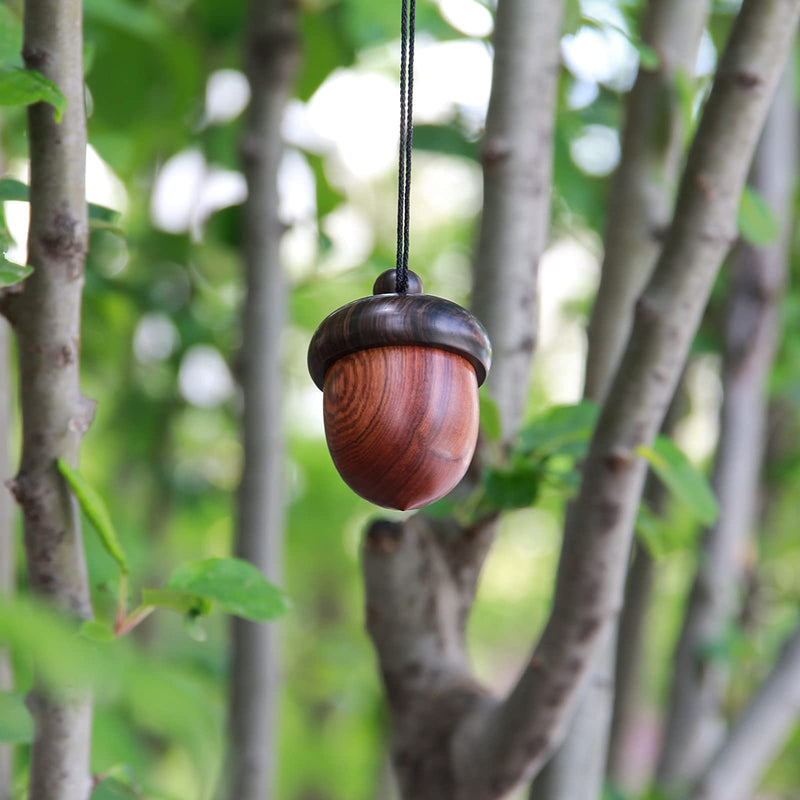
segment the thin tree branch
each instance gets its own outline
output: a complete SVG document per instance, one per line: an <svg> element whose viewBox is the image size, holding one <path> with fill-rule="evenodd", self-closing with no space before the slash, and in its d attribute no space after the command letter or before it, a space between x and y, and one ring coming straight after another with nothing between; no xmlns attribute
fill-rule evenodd
<svg viewBox="0 0 800 800"><path fill-rule="evenodd" d="M652 441L663 419L720 264L736 235L736 213L748 166L800 14L800 0L745 0L732 32L690 153L679 193L675 217L654 274L637 306L635 323L627 350L600 416L585 465L580 493L568 512L552 611L542 636L516 686L499 705L482 704L464 721L457 744L464 800L502 797L522 778L533 775L562 736L601 635L619 612L633 524L647 469L636 448Z"/></svg>
<svg viewBox="0 0 800 800"><path fill-rule="evenodd" d="M745 800L752 797L761 776L772 761L796 726L800 711L800 625L785 641L780 657L750 702L735 722L724 743L702 775L691 795L691 800Z"/></svg>
<svg viewBox="0 0 800 800"><path fill-rule="evenodd" d="M625 584L624 602L619 620L614 672L615 691L607 761L607 777L619 787L632 791L631 778L637 766L631 763L629 747L641 698L641 675L643 666L646 626L655 575L655 562L647 547L639 541L634 541L632 557ZM644 490L644 500L649 510L658 517L663 517L668 501L667 489L658 477L650 470ZM661 433L671 438L678 421L684 412L685 391L682 377L662 426Z"/></svg>
<svg viewBox="0 0 800 800"><path fill-rule="evenodd" d="M279 249L282 227L278 216L277 171L283 149L281 123L299 61L298 8L294 0L252 0L249 7L246 52L246 71L251 87L251 99L241 145L241 158L248 185L248 197L243 210L243 242L247 292L242 321L243 335L240 362L244 407L242 434L244 467L239 491L236 554L254 563L273 581L280 580L284 518L282 417L281 404L281 342L285 309L285 288ZM228 759L228 797L237 800L261 800L272 795L277 765L277 727L280 652L277 626L233 619L230 728L232 741Z"/></svg>
<svg viewBox="0 0 800 800"><path fill-rule="evenodd" d="M493 366L487 382L499 407L504 437L510 439L518 428L525 405L536 337L538 309L537 288L538 262L548 238L556 80L560 63L557 34L561 25L563 2L500 0L496 15L494 72L482 154L484 177L484 206L476 258L472 308L487 330L493 345Z"/></svg>
<svg viewBox="0 0 800 800"><path fill-rule="evenodd" d="M713 483L720 505L720 518L706 533L676 653L675 668L665 736L657 773L659 782L666 787L683 785L697 777L715 750L724 731L722 702L729 675L723 664L702 659L702 647L723 637L737 614L747 566L747 549L757 522L761 468L765 446L767 407L766 389L775 353L779 324L778 304L786 277L787 252L796 165L796 128L794 103L790 80L784 80L777 95L754 162L753 181L781 219L781 239L768 248L757 248L741 243L736 252L731 299L728 312L723 371L723 401Z"/></svg>
<svg viewBox="0 0 800 800"><path fill-rule="evenodd" d="M632 326L634 304L653 271L672 211L683 154L686 131L676 83L676 73L692 74L709 4L695 0L650 0L642 28L642 40L656 51L660 60L656 70L642 66L627 101L620 165L613 180L604 243L605 250L600 284L589 326L584 396L598 402L604 400ZM610 630L596 658L594 669L566 739L532 787L531 800L569 800L600 795L605 774L607 746L614 694L614 666L617 635Z"/></svg>
<svg viewBox="0 0 800 800"><path fill-rule="evenodd" d="M71 614L87 620L92 613L77 505L54 465L58 457L76 465L81 437L91 422L95 406L82 396L79 385L80 310L88 232L85 180L86 129L84 107L82 12L81 0L28 0L25 5L23 57L27 67L37 70L59 86L67 101L61 123L56 123L52 106L40 102L28 109L30 157L30 223L27 253L34 272L7 301L17 333L22 417L22 454L19 472L10 485L23 513L28 574L32 590ZM90 698L82 691L53 697L37 690L29 698L35 724L30 776L30 796L39 800L86 800L90 791L89 757L92 711Z"/></svg>
<svg viewBox="0 0 800 800"><path fill-rule="evenodd" d="M676 81L676 74L693 75L700 40L708 13L708 2L694 0L650 0L642 29L642 40L659 55L658 68L650 69L641 65L636 81L628 97L619 166L612 183L604 241L604 254L600 283L588 330L588 347L584 395L600 403L604 398L623 353L633 322L634 304L651 276L670 222L684 151L685 123Z"/></svg>

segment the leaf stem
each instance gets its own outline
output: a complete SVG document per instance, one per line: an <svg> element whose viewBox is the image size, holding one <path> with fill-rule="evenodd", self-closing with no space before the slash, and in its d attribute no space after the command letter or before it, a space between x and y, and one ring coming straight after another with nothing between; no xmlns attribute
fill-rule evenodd
<svg viewBox="0 0 800 800"><path fill-rule="evenodd" d="M114 634L118 637L125 635L142 622L155 610L156 606L150 605L140 605L126 618L118 618L115 624Z"/></svg>

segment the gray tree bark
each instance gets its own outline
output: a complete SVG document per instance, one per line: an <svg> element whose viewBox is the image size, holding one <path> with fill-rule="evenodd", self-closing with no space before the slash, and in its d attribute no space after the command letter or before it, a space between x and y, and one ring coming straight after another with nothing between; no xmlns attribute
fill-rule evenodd
<svg viewBox="0 0 800 800"><path fill-rule="evenodd" d="M767 382L774 358L779 324L778 304L786 278L788 241L795 180L797 130L791 84L785 80L774 104L753 167L753 182L777 213L781 223L780 240L770 247L758 248L743 243L737 248L733 266L733 284L727 319L723 372L723 396L719 441L712 482L720 504L720 517L703 537L699 563L677 647L671 697L663 747L658 768L658 780L665 788L676 788L696 779L718 746L724 732L722 704L729 672L721 662L702 658L703 647L723 637L738 613L746 568L748 544L756 526L760 493L760 472L764 452L767 409Z"/></svg>
<svg viewBox="0 0 800 800"><path fill-rule="evenodd" d="M11 594L14 590L15 566L15 555L13 521L13 506L11 496L2 485L10 476L11 386L9 329L4 319L0 318L0 595ZM10 800L12 785L12 749L10 745L0 745L0 800ZM13 688L13 677L10 661L4 649L0 648L0 692Z"/></svg>
<svg viewBox="0 0 800 800"><path fill-rule="evenodd" d="M364 547L367 628L375 644L393 719L392 757L402 796L418 800L466 797L460 760L454 753L459 724L473 707L489 697L471 676L464 645L465 626L481 566L496 533L496 517L483 518L464 529L453 520L432 520L419 513L402 523L379 521L369 528ZM484 209L475 263L474 311L488 328L494 347L492 390L499 406L504 438L509 439L516 432L526 402L529 364L535 341L537 262L546 242L549 221L552 149L563 3L546 0L499 0L496 17L494 75L483 150L484 176ZM466 482L474 481L479 471L480 452Z"/></svg>
<svg viewBox="0 0 800 800"><path fill-rule="evenodd" d="M242 321L243 332L239 366L244 405L242 433L244 464L238 500L236 554L258 566L274 582L281 580L284 520L281 379L281 345L285 307L285 289L279 251L282 229L278 214L277 173L282 150L281 123L299 61L298 8L293 0L250 0L246 49L246 70L252 93L240 150L249 195L243 209L243 243L247 292ZM262 800L272 796L277 764L277 718L280 675L279 630L275 624L259 624L234 617L231 677L231 744L228 761L228 796L233 800Z"/></svg>
<svg viewBox="0 0 800 800"><path fill-rule="evenodd" d="M758 690L732 727L725 741L701 776L690 796L692 800L746 800L752 797L762 775L796 727L800 709L800 625L785 641L780 657Z"/></svg>
<svg viewBox="0 0 800 800"><path fill-rule="evenodd" d="M563 2L499 0L496 17L493 80L482 151L484 182L484 205L474 271L473 309L488 331L493 349L493 365L487 382L500 411L504 438L508 440L517 432L524 410L537 333L538 315L537 286L538 263L548 239L556 78L560 64L558 41L563 11Z"/></svg>
<svg viewBox="0 0 800 800"><path fill-rule="evenodd" d="M588 350L584 393L587 398L602 402L618 366L632 327L634 306L651 275L662 246L672 215L676 189L684 154L685 127L675 77L679 71L692 76L709 5L702 0L649 0L641 39L658 53L659 67L653 70L640 67L636 82L628 96L619 167L612 184L604 242L604 256L599 287L588 330Z"/></svg>
<svg viewBox="0 0 800 800"><path fill-rule="evenodd" d="M642 39L659 55L659 68L651 70L641 66L635 83L627 99L620 165L613 180L604 240L604 255L599 288L589 326L584 397L603 402L631 329L635 302L653 271L670 218L683 155L686 132L675 80L676 71L692 74L709 4L695 0L650 0L642 30ZM600 796L606 770L606 757L615 686L616 631L610 628L602 643L585 692L566 739L532 787L531 800L567 800Z"/></svg>
<svg viewBox="0 0 800 800"><path fill-rule="evenodd" d="M80 439L92 420L94 405L81 395L79 384L80 312L88 229L85 183L86 129L84 107L82 9L80 0L30 0L25 4L23 57L27 67L38 70L59 86L68 102L61 123L55 123L53 107L42 102L28 107L28 124L31 166L28 259L35 272L14 292L4 294L2 309L16 329L19 359L22 452L20 470L9 484L23 512L29 585L34 592L76 618L91 619L92 612L77 504L55 468L58 457L76 465ZM31 757L30 797L39 800L86 800L90 791L89 756L92 710L90 697L83 691L66 691L54 697L37 690L28 697L36 728Z"/></svg>

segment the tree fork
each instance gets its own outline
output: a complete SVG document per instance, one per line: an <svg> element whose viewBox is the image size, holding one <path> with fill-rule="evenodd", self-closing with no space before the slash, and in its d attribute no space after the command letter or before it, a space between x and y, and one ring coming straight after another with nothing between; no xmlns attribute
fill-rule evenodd
<svg viewBox="0 0 800 800"><path fill-rule="evenodd" d="M744 0L692 147L681 185L674 221L654 274L639 305L630 342L601 414L588 454L579 496L569 507L552 611L543 633L516 685L503 700L496 700L474 681L466 667L458 635L452 636L461 563L446 557L446 534L428 535L422 515L392 530L390 535L368 537L364 559L369 624L391 700L395 727L395 761L404 797L418 799L496 800L536 773L562 738L600 637L619 612L633 524L647 469L636 448L653 440L663 419L720 264L735 235L736 210L754 147L800 14L800 0ZM413 657L401 648L415 626L420 634ZM427 730L413 729L416 716L435 722ZM407 587L411 576L418 578L418 596ZM433 596L430 587L442 587Z"/></svg>

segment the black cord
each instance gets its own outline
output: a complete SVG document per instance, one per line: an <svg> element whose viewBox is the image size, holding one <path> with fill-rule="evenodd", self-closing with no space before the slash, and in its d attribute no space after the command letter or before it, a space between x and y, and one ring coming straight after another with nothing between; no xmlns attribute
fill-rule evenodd
<svg viewBox="0 0 800 800"><path fill-rule="evenodd" d="M408 288L408 263L410 216L411 163L413 138L413 86L414 64L415 22L415 0L402 0L401 21L400 105L400 136L398 180L397 246L396 259L396 293L405 294Z"/></svg>

